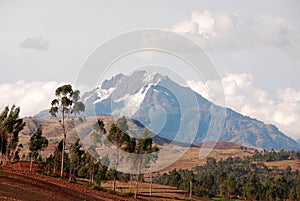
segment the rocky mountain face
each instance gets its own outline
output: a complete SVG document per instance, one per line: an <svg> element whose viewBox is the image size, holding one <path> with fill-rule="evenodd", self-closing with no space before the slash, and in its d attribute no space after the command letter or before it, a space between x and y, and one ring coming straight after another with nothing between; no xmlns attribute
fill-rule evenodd
<svg viewBox="0 0 300 201"><path fill-rule="evenodd" d="M100 87L92 90L86 93L81 97L86 106L86 110L83 116L98 116L102 115L125 116L131 119L135 119L152 131L156 135L167 139L190 144L194 144L206 141L220 141L231 142L245 146L266 149L278 149L299 150L299 144L278 130L275 125L265 124L258 120L240 114L228 108L217 106L189 88L179 85L168 77L155 73L148 73L144 71L137 71L129 76L121 74L115 76L109 80L105 80ZM221 129L215 129L215 119L222 119ZM34 117L45 118L45 111Z"/></svg>

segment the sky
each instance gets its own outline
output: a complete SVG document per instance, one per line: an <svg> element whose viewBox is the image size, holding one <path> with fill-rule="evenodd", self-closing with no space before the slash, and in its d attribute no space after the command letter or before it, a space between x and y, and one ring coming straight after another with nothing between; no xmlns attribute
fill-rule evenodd
<svg viewBox="0 0 300 201"><path fill-rule="evenodd" d="M22 116L31 116L48 107L56 87L64 83L75 83L82 66L92 52L100 45L121 34L135 30L150 28L165 29L185 36L203 48L215 65L225 92L225 105L241 113L278 126L281 131L295 139L300 139L300 86L299 82L300 72L300 7L300 2L296 0L237 1L233 0L221 1L212 0L178 1L94 1L89 0L85 1L32 1L0 0L0 107L1 111L6 105L18 104L21 108ZM186 82L190 87L208 99L212 99L205 89L205 84L214 80L197 80L192 78ZM124 64L124 69L119 67L120 72L128 70ZM82 86L81 91L87 90L87 86Z"/></svg>

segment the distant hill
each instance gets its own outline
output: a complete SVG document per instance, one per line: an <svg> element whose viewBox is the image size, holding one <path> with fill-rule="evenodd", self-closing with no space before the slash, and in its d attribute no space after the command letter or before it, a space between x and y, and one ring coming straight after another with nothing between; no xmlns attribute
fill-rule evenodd
<svg viewBox="0 0 300 201"><path fill-rule="evenodd" d="M225 150L233 149L240 150L248 151L252 151L256 150L256 149L249 147L244 146L230 142L207 142L205 143L214 145L214 149ZM196 147L201 148L203 144L204 143L200 143L193 146Z"/></svg>
<svg viewBox="0 0 300 201"><path fill-rule="evenodd" d="M44 155L48 155L53 153L55 146L61 141L63 134L61 128L56 120L52 119L44 120L46 119L32 118L24 118L24 122L26 122L26 125L19 135L20 141L24 146L23 152L28 152L28 143L31 136L37 129L37 128L41 126L43 130L43 135L46 136L49 141L49 147L45 150ZM107 130L108 132L111 125L116 120L110 116L101 116L94 118L86 118L85 122L78 126L80 131L85 130L84 134L78 134L77 130L73 128L67 136L67 146L70 146L76 139L80 135L82 140L84 137L89 135L92 131L92 126L95 122L96 119L100 119L104 122L106 131ZM137 135L143 133L143 125L138 122L134 120L128 120L131 135ZM238 145L233 143L225 142L219 142L215 145L215 149L239 149L243 150L244 146ZM171 143L171 142L172 141L161 137L156 134L153 138L153 142L161 147L164 147ZM202 143L192 145L180 142L172 142L175 145L181 147L190 147L201 148Z"/></svg>

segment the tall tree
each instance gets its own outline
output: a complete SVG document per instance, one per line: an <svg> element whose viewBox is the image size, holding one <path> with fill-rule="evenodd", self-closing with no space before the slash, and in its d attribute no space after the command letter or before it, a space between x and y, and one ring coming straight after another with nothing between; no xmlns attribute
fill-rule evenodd
<svg viewBox="0 0 300 201"><path fill-rule="evenodd" d="M137 141L135 153L133 162L137 171L137 177L135 191L135 199L137 196L139 179L143 168L149 168L151 162L155 162L156 161L158 156L157 155L158 148L155 144L153 147L153 142L148 129L145 128L142 134Z"/></svg>
<svg viewBox="0 0 300 201"><path fill-rule="evenodd" d="M229 198L230 199L233 194L235 190L235 187L236 183L235 178L233 174L229 174L225 182L226 186L226 198Z"/></svg>
<svg viewBox="0 0 300 201"><path fill-rule="evenodd" d="M83 149L82 151L81 148L80 140L78 137L77 140L71 145L69 153L70 157L70 178L69 178L71 181L71 174L76 175L78 170L80 166L80 160L82 156L84 153Z"/></svg>
<svg viewBox="0 0 300 201"><path fill-rule="evenodd" d="M40 126L35 133L31 136L30 141L29 149L31 152L30 170L31 172L32 170L32 161L37 159L39 155L40 150L41 151L48 146L48 141L46 137L44 136L42 136L42 129Z"/></svg>
<svg viewBox="0 0 300 201"><path fill-rule="evenodd" d="M62 139L56 147L55 146L54 157L53 155L54 161L53 160L54 165L53 163L54 168L53 169L53 173L56 174L56 173L59 169L61 166L61 158L63 147L63 141Z"/></svg>
<svg viewBox="0 0 300 201"><path fill-rule="evenodd" d="M116 154L115 168L115 172L113 186L113 191L115 191L116 187L116 180L118 167L120 160L120 150L126 150L127 148L128 142L130 142L130 136L125 132L128 131L124 129L128 128L127 129L129 128L125 126L127 124L127 120L126 123L122 122L123 123L119 123L120 121L124 121L124 119L120 120L117 120L117 124L112 124L108 135L107 138L117 149ZM121 125L121 128L120 128L116 125Z"/></svg>
<svg viewBox="0 0 300 201"><path fill-rule="evenodd" d="M108 167L110 163L108 155L107 155L104 157L99 161L97 163L95 167L95 183L100 186L101 186L101 182L107 179L106 176L106 172L107 174Z"/></svg>
<svg viewBox="0 0 300 201"><path fill-rule="evenodd" d="M246 194L247 200L252 200L250 201L256 200L260 200L261 184L259 179L255 173L251 173L249 177L249 179L246 185L245 191L246 189Z"/></svg>
<svg viewBox="0 0 300 201"><path fill-rule="evenodd" d="M64 165L64 155L66 142L66 138L67 134L71 128L74 123L74 120L78 114L79 114L85 110L85 108L84 104L80 101L79 102L80 97L80 93L79 90L73 91L72 86L69 84L57 88L55 92L56 99L52 100L51 105L49 112L51 116L57 119L62 129L63 133L63 143L61 161L61 177L63 177Z"/></svg>
<svg viewBox="0 0 300 201"><path fill-rule="evenodd" d="M130 153L129 157L126 159L129 160L131 165L130 172L129 176L130 176L130 192L131 194L132 186L132 178L133 174L132 176L131 170L133 166L134 155L131 155L135 153L136 145L136 139L134 137L130 137L130 139L125 149L123 150L126 151L128 153Z"/></svg>
<svg viewBox="0 0 300 201"><path fill-rule="evenodd" d="M1 164L2 162L5 166L9 160L10 161L15 154L15 150L17 146L19 141L19 137L18 136L20 131L24 128L25 124L25 123L22 118L19 118L20 111L20 107L15 107L17 106L13 105L10 110L8 106L4 109L0 116L0 136L1 158Z"/></svg>

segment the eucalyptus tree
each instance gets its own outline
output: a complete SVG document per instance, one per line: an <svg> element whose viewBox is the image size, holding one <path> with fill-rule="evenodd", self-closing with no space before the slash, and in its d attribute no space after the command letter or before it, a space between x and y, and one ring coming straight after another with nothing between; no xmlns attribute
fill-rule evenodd
<svg viewBox="0 0 300 201"><path fill-rule="evenodd" d="M111 126L107 139L115 146L116 146L117 151L116 149L115 167L115 172L113 184L113 191L115 191L116 187L116 180L118 167L120 160L120 150L126 150L127 148L128 142L130 141L130 137L126 132L126 130L122 130L117 126L118 124L119 123L115 124L113 123Z"/></svg>
<svg viewBox="0 0 300 201"><path fill-rule="evenodd" d="M31 135L29 149L31 152L30 167L30 171L32 171L32 161L37 159L39 155L40 150L41 151L48 146L48 141L46 137L44 136L42 136L42 129L40 126L32 136Z"/></svg>
<svg viewBox="0 0 300 201"><path fill-rule="evenodd" d="M156 161L158 157L157 153L160 149L155 145L153 145L153 141L149 130L145 128L142 134L136 141L133 163L135 166L136 171L137 169L137 177L135 191L135 199L137 196L139 179L141 174L142 169L151 167L150 166L151 162L155 162ZM151 188L150 186L150 196L151 194Z"/></svg>
<svg viewBox="0 0 300 201"><path fill-rule="evenodd" d="M13 105L10 110L8 106L4 108L4 109L0 116L0 136L1 158L1 164L6 165L8 161L10 161L13 155L14 156L15 154L15 150L18 144L19 140L19 132L24 128L25 124L25 123L22 118L19 118L20 111L20 107L15 107L17 106Z"/></svg>
<svg viewBox="0 0 300 201"><path fill-rule="evenodd" d="M70 160L70 178L69 178L71 181L71 175L74 174L72 175L76 176L77 172L80 167L80 161L84 152L81 148L82 148L80 143L80 139L78 137L75 142L71 145L69 152Z"/></svg>
<svg viewBox="0 0 300 201"><path fill-rule="evenodd" d="M62 129L63 135L63 143L61 161L61 177L63 177L64 165L64 156L66 141L67 134L70 130L74 124L74 121L77 116L78 115L85 110L85 106L80 100L79 102L80 96L80 92L79 90L73 91L72 87L69 83L68 85L64 85L57 88L55 92L55 94L56 98L51 102L51 107L49 111L50 115L55 118L56 118L58 122Z"/></svg>

